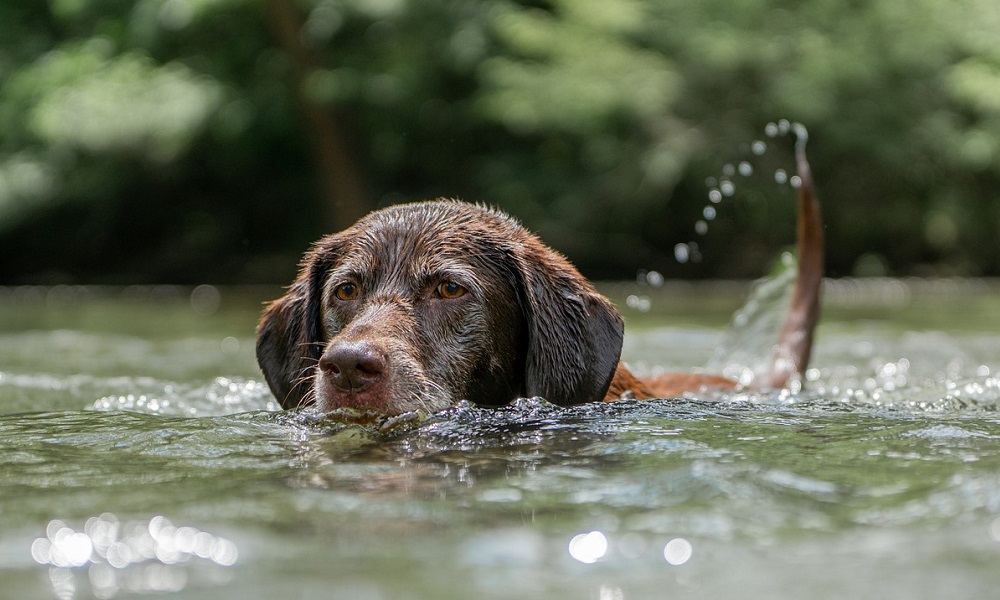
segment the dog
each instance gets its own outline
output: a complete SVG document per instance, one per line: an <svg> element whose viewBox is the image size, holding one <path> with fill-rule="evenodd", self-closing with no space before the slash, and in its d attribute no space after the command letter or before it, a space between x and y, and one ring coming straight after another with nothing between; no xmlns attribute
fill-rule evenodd
<svg viewBox="0 0 1000 600"><path fill-rule="evenodd" d="M256 358L270 388L284 409L313 404L323 413L345 408L391 416L414 412L435 413L464 400L483 406L500 407L520 397L540 397L561 406L623 398L664 398L738 388L737 382L718 375L670 374L647 378L635 377L620 360L625 323L615 307L564 257L501 211L456 200L440 200L392 206L371 213L344 231L319 240L303 257L299 274L286 293L266 307L257 329ZM799 183L797 235L799 268L788 314L775 348L773 369L755 384L763 388L779 388L804 371L809 360L818 313L823 264L822 222L803 143L795 148Z"/></svg>

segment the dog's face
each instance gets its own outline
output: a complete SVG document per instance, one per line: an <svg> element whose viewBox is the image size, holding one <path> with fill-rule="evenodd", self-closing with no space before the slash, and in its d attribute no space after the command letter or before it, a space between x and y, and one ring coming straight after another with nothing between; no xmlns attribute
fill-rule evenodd
<svg viewBox="0 0 1000 600"><path fill-rule="evenodd" d="M505 404L523 389L523 366L527 337L510 262L503 255L501 233L484 226L483 220L465 221L440 210L399 210L370 217L342 235L339 257L325 278L322 295L322 315L325 344L315 376L314 388L319 408L327 410L342 407L369 409L391 414L420 408L434 413L464 398L491 405Z"/></svg>
<svg viewBox="0 0 1000 600"><path fill-rule="evenodd" d="M323 411L346 407L394 415L416 410L436 412L465 399L481 405L500 406L520 396L542 396L556 403L567 404L603 399L618 361L622 337L622 320L612 306L563 258L502 213L455 201L438 201L393 207L372 213L347 230L321 240L304 259L301 273L287 294L267 308L258 331L258 359L272 390L285 407L314 403Z"/></svg>

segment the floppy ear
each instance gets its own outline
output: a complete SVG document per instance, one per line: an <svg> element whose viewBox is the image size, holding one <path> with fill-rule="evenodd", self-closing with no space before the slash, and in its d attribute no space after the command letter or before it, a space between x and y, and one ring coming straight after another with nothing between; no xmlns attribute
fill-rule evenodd
<svg viewBox="0 0 1000 600"><path fill-rule="evenodd" d="M561 255L550 249L535 238L530 238L514 251L514 257L520 282L521 304L527 320L528 346L525 367L526 396L541 396L553 403L565 406L604 399L618 364L622 347L624 325L623 319L607 298L596 292L592 285Z"/></svg>
<svg viewBox="0 0 1000 600"><path fill-rule="evenodd" d="M339 256L339 240L335 235L322 240L303 258L299 274L286 294L268 305L257 327L256 351L258 363L272 392L284 409L311 403L312 372L320 357L325 341L322 312L323 288L327 273Z"/></svg>

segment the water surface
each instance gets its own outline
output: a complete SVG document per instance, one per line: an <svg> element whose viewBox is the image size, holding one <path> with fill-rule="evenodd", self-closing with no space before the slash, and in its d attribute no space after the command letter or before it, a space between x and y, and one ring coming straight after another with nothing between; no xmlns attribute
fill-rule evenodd
<svg viewBox="0 0 1000 600"><path fill-rule="evenodd" d="M563 409L530 398L498 411L462 405L421 422L397 422L382 429L278 411L254 363L252 331L262 301L278 290L197 288L16 288L0 293L0 598L128 598L166 592L189 598L655 598L987 598L1000 596L1000 339L1000 289L988 281L832 283L812 369L802 391L595 405ZM697 369L711 360L746 289L737 283L663 286L607 286L629 319L624 358L640 371Z"/></svg>

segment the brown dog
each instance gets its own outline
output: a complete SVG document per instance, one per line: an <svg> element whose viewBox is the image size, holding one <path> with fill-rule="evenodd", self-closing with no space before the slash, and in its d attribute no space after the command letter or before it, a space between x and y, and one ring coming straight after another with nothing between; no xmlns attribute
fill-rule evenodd
<svg viewBox="0 0 1000 600"><path fill-rule="evenodd" d="M504 213L450 199L389 207L370 214L345 231L321 239L304 257L299 275L287 293L267 307L258 327L257 359L271 389L284 408L314 403L323 411L346 407L392 415L418 410L436 412L465 399L479 405L502 406L519 397L540 396L560 406L620 398L624 393L637 398L668 397L738 386L734 381L712 375L670 375L638 379L619 363L624 323L616 309L565 259ZM800 178L798 238L800 266L791 308L776 348L774 369L761 385L778 388L807 365L816 321L823 264L822 224L802 144L796 151Z"/></svg>

